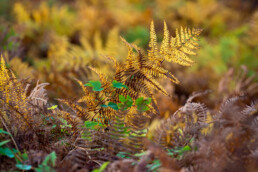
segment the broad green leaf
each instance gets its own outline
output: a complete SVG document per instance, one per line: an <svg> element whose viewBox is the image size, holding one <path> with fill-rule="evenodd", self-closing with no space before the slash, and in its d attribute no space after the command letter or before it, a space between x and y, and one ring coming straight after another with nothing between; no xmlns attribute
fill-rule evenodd
<svg viewBox="0 0 258 172"><path fill-rule="evenodd" d="M11 136L11 134L9 132L5 131L1 128L0 129L0 134L6 134Z"/></svg>
<svg viewBox="0 0 258 172"><path fill-rule="evenodd" d="M89 82L84 85L86 86L93 87L93 91L101 91L104 89L100 87L102 86L102 85L100 81L89 81Z"/></svg>
<svg viewBox="0 0 258 172"><path fill-rule="evenodd" d="M110 102L109 101L108 106L114 109L115 110L119 110L118 105L116 103Z"/></svg>
<svg viewBox="0 0 258 172"><path fill-rule="evenodd" d="M32 166L31 165L21 164L16 164L16 167L21 170L31 170Z"/></svg>
<svg viewBox="0 0 258 172"><path fill-rule="evenodd" d="M45 165L39 165L39 167L34 170L37 172L55 172L55 171L52 167Z"/></svg>
<svg viewBox="0 0 258 172"><path fill-rule="evenodd" d="M25 152L25 153L17 152L19 158L20 157L19 159L15 157L15 160L16 160L17 164L22 164L21 160L24 161L28 160L28 154ZM22 158L20 159L20 158Z"/></svg>
<svg viewBox="0 0 258 172"><path fill-rule="evenodd" d="M102 104L101 103L100 107L108 107L108 105Z"/></svg>
<svg viewBox="0 0 258 172"><path fill-rule="evenodd" d="M115 88L121 88L119 89L124 88L128 89L128 87L122 83L119 82L115 80L112 82L112 86Z"/></svg>
<svg viewBox="0 0 258 172"><path fill-rule="evenodd" d="M10 158L14 158L14 152L10 149L6 147L4 148L0 147L0 155L4 155L9 157Z"/></svg>
<svg viewBox="0 0 258 172"><path fill-rule="evenodd" d="M182 150L185 151L190 151L191 149L192 148L188 145L186 146L184 146Z"/></svg>
<svg viewBox="0 0 258 172"><path fill-rule="evenodd" d="M102 127L104 126L100 123L93 121L85 121L84 124L86 128L93 130L97 128L98 127Z"/></svg>
<svg viewBox="0 0 258 172"><path fill-rule="evenodd" d="M150 104L151 100L151 98L147 98L145 99L142 97L136 99L137 110L143 112L149 110L149 107L146 105Z"/></svg>
<svg viewBox="0 0 258 172"><path fill-rule="evenodd" d="M126 99L123 95L119 95L119 99L121 103L122 101L122 103L126 101Z"/></svg>
<svg viewBox="0 0 258 172"><path fill-rule="evenodd" d="M57 157L56 158L56 154L57 153L53 152L51 153L48 155L47 155L45 159L42 163L42 165L48 166L47 165L55 166L55 161Z"/></svg>
<svg viewBox="0 0 258 172"><path fill-rule="evenodd" d="M133 101L131 97L128 95L127 96L125 104L129 107L131 107L133 105Z"/></svg>
<svg viewBox="0 0 258 172"><path fill-rule="evenodd" d="M131 97L130 97L128 94L126 99L123 95L119 95L119 99L121 102L122 103L118 103L118 106L120 110L126 110L133 105L133 101Z"/></svg>
<svg viewBox="0 0 258 172"><path fill-rule="evenodd" d="M93 172L103 172L110 162L104 162L99 169L94 169Z"/></svg>
<svg viewBox="0 0 258 172"><path fill-rule="evenodd" d="M11 141L9 140L5 140L1 142L0 143L0 147L9 142Z"/></svg>
<svg viewBox="0 0 258 172"><path fill-rule="evenodd" d="M142 97L138 98L136 100L136 105L139 105L143 102L144 98Z"/></svg>

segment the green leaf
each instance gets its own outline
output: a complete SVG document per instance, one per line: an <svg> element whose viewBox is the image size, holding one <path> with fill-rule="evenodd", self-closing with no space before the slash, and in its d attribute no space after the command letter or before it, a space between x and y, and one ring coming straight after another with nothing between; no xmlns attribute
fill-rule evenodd
<svg viewBox="0 0 258 172"><path fill-rule="evenodd" d="M147 152L146 151L144 152L133 154L135 155L133 156L140 157L146 154Z"/></svg>
<svg viewBox="0 0 258 172"><path fill-rule="evenodd" d="M183 147L182 151L187 152L185 151L190 151L191 149L192 148L188 145Z"/></svg>
<svg viewBox="0 0 258 172"><path fill-rule="evenodd" d="M4 131L4 130L0 128L0 134L6 134L10 136L12 135L8 132L6 131Z"/></svg>
<svg viewBox="0 0 258 172"><path fill-rule="evenodd" d="M55 172L55 171L52 167L44 165L39 165L39 168L36 168L35 171L38 172Z"/></svg>
<svg viewBox="0 0 258 172"><path fill-rule="evenodd" d="M147 98L146 103L146 104L150 104L151 102L151 98Z"/></svg>
<svg viewBox="0 0 258 172"><path fill-rule="evenodd" d="M47 155L45 159L42 163L42 165L49 166L47 165L55 166L55 161L57 157L56 158L56 154L57 153L53 152L51 153L48 155Z"/></svg>
<svg viewBox="0 0 258 172"><path fill-rule="evenodd" d="M20 157L19 159L15 157L15 160L16 160L17 164L22 164L22 162L28 160L28 154L26 152L25 153L17 152L19 158ZM20 159L21 158L21 159Z"/></svg>
<svg viewBox="0 0 258 172"><path fill-rule="evenodd" d="M108 106L114 109L115 110L119 110L118 105L116 103L110 102L109 101Z"/></svg>
<svg viewBox="0 0 258 172"><path fill-rule="evenodd" d="M144 98L145 97L139 97L141 98L137 98L136 101L136 105L139 105L143 102Z"/></svg>
<svg viewBox="0 0 258 172"><path fill-rule="evenodd" d="M50 110L53 110L57 108L58 106L59 105L54 105L52 106L46 109Z"/></svg>
<svg viewBox="0 0 258 172"><path fill-rule="evenodd" d="M126 110L133 105L133 101L131 97L130 97L128 94L126 99L123 95L119 95L119 99L121 102L122 103L118 103L118 106L120 110Z"/></svg>
<svg viewBox="0 0 258 172"><path fill-rule="evenodd" d="M158 160L154 160L152 164L148 164L147 167L148 167L150 171L155 171L161 166L161 162Z"/></svg>
<svg viewBox="0 0 258 172"><path fill-rule="evenodd" d="M101 91L105 88L101 88L102 85L100 81L90 81L83 86L86 86L93 87L93 91Z"/></svg>
<svg viewBox="0 0 258 172"><path fill-rule="evenodd" d="M116 155L116 156L124 159L127 158L127 159L130 158L129 153L125 152L118 152Z"/></svg>
<svg viewBox="0 0 258 172"><path fill-rule="evenodd" d="M123 95L119 95L119 99L122 103L126 101L126 99Z"/></svg>
<svg viewBox="0 0 258 172"><path fill-rule="evenodd" d="M102 104L101 103L100 107L108 107L108 105Z"/></svg>
<svg viewBox="0 0 258 172"><path fill-rule="evenodd" d="M85 121L84 123L85 127L89 129L94 130L99 127L103 127L104 126L100 123L93 121Z"/></svg>
<svg viewBox="0 0 258 172"><path fill-rule="evenodd" d="M149 107L147 105L151 103L151 98L147 98L145 99L142 97L136 99L137 110L141 112L143 112L149 110Z"/></svg>
<svg viewBox="0 0 258 172"><path fill-rule="evenodd" d="M25 161L28 160L28 154L26 153L22 153L20 156L22 159L23 160Z"/></svg>
<svg viewBox="0 0 258 172"><path fill-rule="evenodd" d="M115 80L112 82L112 86L115 88L120 88L118 89L124 88L128 89L128 87L122 83L119 82Z"/></svg>
<svg viewBox="0 0 258 172"><path fill-rule="evenodd" d="M93 172L103 172L110 162L104 162L99 169L94 169Z"/></svg>
<svg viewBox="0 0 258 172"><path fill-rule="evenodd" d="M4 148L0 147L0 155L4 155L9 157L10 158L14 158L14 154L12 150L6 147Z"/></svg>
<svg viewBox="0 0 258 172"><path fill-rule="evenodd" d="M11 141L9 140L5 140L1 142L0 143L0 147L9 142Z"/></svg>
<svg viewBox="0 0 258 172"><path fill-rule="evenodd" d="M21 170L31 170L32 168L32 166L31 165L21 164L16 164L16 167Z"/></svg>

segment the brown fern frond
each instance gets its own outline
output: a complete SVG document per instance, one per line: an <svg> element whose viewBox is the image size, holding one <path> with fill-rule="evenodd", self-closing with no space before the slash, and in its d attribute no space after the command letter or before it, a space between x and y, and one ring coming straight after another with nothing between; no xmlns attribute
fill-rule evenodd
<svg viewBox="0 0 258 172"><path fill-rule="evenodd" d="M195 145L199 147L196 152L192 152L188 154L182 163L188 168L201 171L247 171L255 168L254 162L258 159L252 156L256 149L258 141L257 132L258 132L257 127L254 123L257 112L253 109L258 109L249 106L245 108L245 99L240 97L233 97L222 103L220 110L213 121L214 125L211 132L206 136L196 141ZM211 166L217 167L212 169Z"/></svg>
<svg viewBox="0 0 258 172"><path fill-rule="evenodd" d="M79 117L83 120L89 120L91 117L89 113L82 107L76 104L71 101L67 100L59 99L57 100L65 104L73 109L77 115Z"/></svg>
<svg viewBox="0 0 258 172"><path fill-rule="evenodd" d="M154 138L153 138L155 142L166 147L167 146L183 146L187 144L189 144L190 140L198 138L201 134L201 132L204 127L208 127L207 120L206 121L208 111L205 105L198 103L192 102L192 99L198 96L200 96L205 94L208 92L200 92L194 94L190 96L186 104L174 113L172 116L165 120L163 120L157 124L156 129L153 133L154 134Z"/></svg>
<svg viewBox="0 0 258 172"><path fill-rule="evenodd" d="M38 108L42 109L46 109L46 107L48 100L48 96L46 92L45 86L49 85L49 83L41 83L40 85L38 81L37 84L31 92L29 96L28 95L28 100L30 101L32 105L37 107Z"/></svg>

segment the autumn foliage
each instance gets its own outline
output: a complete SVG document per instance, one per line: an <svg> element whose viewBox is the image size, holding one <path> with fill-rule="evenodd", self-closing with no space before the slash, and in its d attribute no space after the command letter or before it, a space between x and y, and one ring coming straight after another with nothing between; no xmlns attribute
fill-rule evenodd
<svg viewBox="0 0 258 172"><path fill-rule="evenodd" d="M196 172L239 171L253 172L258 170L258 114L257 51L257 10L254 1L239 1L198 0L190 1L170 0L140 1L128 0L120 1L116 0L104 1L99 0L51 1L9 1L3 0L0 4L0 77L0 171L63 171L75 172L90 171L98 172L107 171L133 171L137 172L148 171Z"/></svg>

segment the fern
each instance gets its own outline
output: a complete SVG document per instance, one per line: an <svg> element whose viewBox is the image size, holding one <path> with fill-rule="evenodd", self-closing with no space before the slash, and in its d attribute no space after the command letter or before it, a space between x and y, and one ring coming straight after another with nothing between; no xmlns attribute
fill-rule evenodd
<svg viewBox="0 0 258 172"><path fill-rule="evenodd" d="M98 75L101 81L98 88L93 87L93 82L85 85L92 87L94 92L90 92L79 80L78 82L83 89L84 95L76 102L63 101L69 106L77 112L79 117L83 117L84 113L87 117L83 119L97 119L107 124L114 116L114 110L109 107L102 107L102 105L106 105L110 102L119 103L119 95L125 96L129 95L134 100L141 96L150 97L152 106L149 110L150 112L158 114L159 112L154 96L153 89L154 89L166 95L169 95L164 88L160 85L156 79L158 77L168 78L175 83L179 83L179 81L168 71L160 64L166 59L170 61L176 59L180 59L185 63L190 61L186 54L195 54L192 49L196 49L197 45L197 36L200 34L201 30L192 29L184 30L181 27L181 32L180 36L177 30L176 35L176 42L173 37L169 43L170 38L166 24L164 22L164 39L161 46L161 50L158 50L157 40L153 22L151 23L150 38L149 44L150 48L147 57L140 48L133 44L128 43L125 39L121 38L128 49L128 54L124 63L118 62L113 56L106 56L114 63L115 69L114 80L121 83L125 87L117 88L112 88L112 82L101 72L95 68L88 67ZM86 103L86 110L85 110L77 103ZM130 110L129 114L134 110Z"/></svg>

